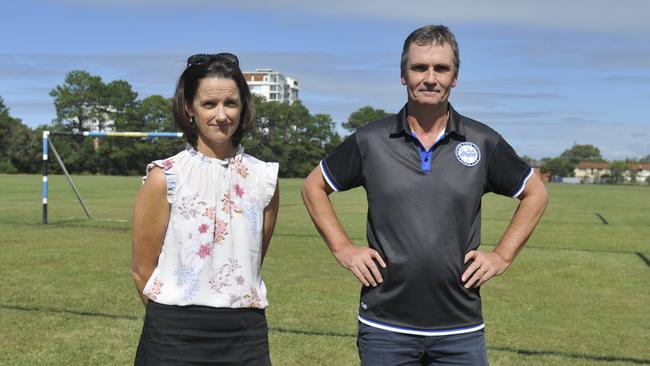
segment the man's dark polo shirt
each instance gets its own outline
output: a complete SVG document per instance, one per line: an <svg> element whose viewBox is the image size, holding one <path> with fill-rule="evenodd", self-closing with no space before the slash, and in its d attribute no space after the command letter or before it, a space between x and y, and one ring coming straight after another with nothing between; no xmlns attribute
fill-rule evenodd
<svg viewBox="0 0 650 366"><path fill-rule="evenodd" d="M423 172L419 145L406 122L406 106L397 114L361 127L321 162L321 171L334 190L341 191L360 186L365 187L368 203L367 241L370 247L378 251L387 263L387 269L381 269L384 282L375 288L365 287L361 290L360 321L391 330L409 332L458 332L483 326L479 289L464 289L461 276L466 267L463 262L465 253L480 247L481 199L487 191L512 197L520 194L532 170L514 151L499 134L485 125L459 114L449 105L450 112L444 138L433 147L429 172Z"/></svg>

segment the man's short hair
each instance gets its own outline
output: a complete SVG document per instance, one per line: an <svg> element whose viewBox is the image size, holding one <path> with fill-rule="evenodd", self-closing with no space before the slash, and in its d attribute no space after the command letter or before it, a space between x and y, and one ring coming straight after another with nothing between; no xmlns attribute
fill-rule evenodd
<svg viewBox="0 0 650 366"><path fill-rule="evenodd" d="M443 45L446 43L451 46L454 56L454 65L455 67L454 74L456 78L458 75L460 64L458 44L454 35L445 25L427 25L413 31L405 40L401 57L401 62L400 69L403 76L405 69L410 45L414 43L418 45Z"/></svg>

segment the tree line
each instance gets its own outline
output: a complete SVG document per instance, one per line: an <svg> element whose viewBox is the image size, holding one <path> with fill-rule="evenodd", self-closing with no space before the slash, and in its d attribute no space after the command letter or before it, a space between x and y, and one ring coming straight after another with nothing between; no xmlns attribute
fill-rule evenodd
<svg viewBox="0 0 650 366"><path fill-rule="evenodd" d="M523 158L530 164L539 167L542 174L547 174L553 177L575 177L575 169L581 162L606 163L610 173L599 183L621 184L625 182L625 172L629 170L631 182L636 183L636 170L628 168L630 164L650 163L650 154L639 159L629 158L622 160L607 161L601 155L599 148L589 144L575 144L570 148L565 150L557 157L552 158L546 157L539 161L526 157Z"/></svg>
<svg viewBox="0 0 650 366"><path fill-rule="evenodd" d="M141 100L128 82L121 80L104 83L100 77L81 70L75 70L67 73L63 84L57 86L49 93L54 99L56 117L51 124L39 126L33 129L23 124L21 120L11 116L9 110L0 96L0 173L37 173L41 170L42 134L44 130L59 132L79 132L88 130L91 126L100 130L110 127L117 131L162 132L175 132L180 131L173 121L172 100L155 94ZM279 162L281 177L304 177L330 151L341 141L334 122L328 114L313 114L299 101L292 103L269 102L262 97L253 95L256 111L256 124L243 143L245 151L263 160ZM145 164L153 160L170 156L185 148L185 140L178 138L144 138L140 139L115 137L101 139L59 135L50 137L68 172L78 174L140 175L144 173ZM62 172L57 164L50 164L50 170L53 174Z"/></svg>
<svg viewBox="0 0 650 366"><path fill-rule="evenodd" d="M82 70L75 70L66 74L63 84L56 86L50 93L54 100L56 117L51 124L30 128L12 115L0 95L0 173L37 173L41 170L42 134L44 130L66 132L83 132L92 125L100 130L110 126L117 131L164 132L175 132L179 130L173 122L171 99L156 94L140 100L128 81L117 80L106 83L99 77ZM342 137L337 133L335 123L328 114L312 114L299 100L291 104L265 100L262 96L253 95L256 108L256 124L243 143L245 150L252 155L266 161L280 162L280 176L285 177L304 177L328 153L340 143ZM117 137L101 139L93 139L76 136L55 136L52 140L68 171L77 174L140 175L149 161L173 155L184 148L185 140L170 138L148 138L138 139ZM541 167L541 172L556 176L573 176L573 170L580 161L604 161L597 147L590 145L575 145L555 158L544 158L540 161L525 157L528 162ZM386 117L392 113L365 105L352 113L342 127L351 132L368 122ZM612 176L622 176L627 160L611 162ZM50 164L51 173L61 173L58 164ZM649 155L641 159L634 162L650 162Z"/></svg>

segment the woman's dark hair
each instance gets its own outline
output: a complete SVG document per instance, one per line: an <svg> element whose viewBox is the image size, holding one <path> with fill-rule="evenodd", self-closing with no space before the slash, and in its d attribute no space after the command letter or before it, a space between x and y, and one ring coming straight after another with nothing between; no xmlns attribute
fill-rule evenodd
<svg viewBox="0 0 650 366"><path fill-rule="evenodd" d="M190 62L179 78L177 85L173 102L173 112L176 125L181 128L188 143L196 148L198 136L195 123L190 123L191 119L186 110L186 105L191 105L196 94L200 81L205 78L209 78L213 77L233 80L237 85L242 106L238 128L232 136L233 146L238 146L247 132L252 128L255 116L255 110L249 87L242 72L237 64L218 57L215 57L206 62L194 64Z"/></svg>

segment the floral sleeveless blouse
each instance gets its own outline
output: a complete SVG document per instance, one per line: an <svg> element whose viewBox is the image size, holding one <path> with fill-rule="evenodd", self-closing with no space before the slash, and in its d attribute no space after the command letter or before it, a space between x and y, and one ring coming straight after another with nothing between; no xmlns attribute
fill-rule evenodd
<svg viewBox="0 0 650 366"><path fill-rule="evenodd" d="M238 148L235 156L224 160L205 156L188 144L187 149L168 159L154 161L147 166L147 175L155 166L162 169L167 181L167 198L171 208L170 217L158 263L143 291L144 295L156 302L169 305L199 305L232 308L264 308L268 305L266 289L260 273L262 246L263 212L274 194L278 173L278 163L265 163L245 153L242 146Z"/></svg>

